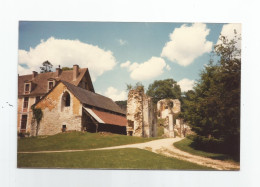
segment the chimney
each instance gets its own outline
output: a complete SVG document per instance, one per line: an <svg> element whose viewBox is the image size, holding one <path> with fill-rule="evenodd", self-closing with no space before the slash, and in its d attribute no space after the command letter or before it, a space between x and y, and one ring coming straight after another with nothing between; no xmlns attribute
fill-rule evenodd
<svg viewBox="0 0 260 187"><path fill-rule="evenodd" d="M74 82L77 78L79 73L79 66L77 65L73 65L73 80Z"/></svg>
<svg viewBox="0 0 260 187"><path fill-rule="evenodd" d="M55 77L59 77L62 71L60 68L60 65L57 69L56 67Z"/></svg>
<svg viewBox="0 0 260 187"><path fill-rule="evenodd" d="M38 73L35 71L33 71L32 74L32 78L35 78L36 77Z"/></svg>

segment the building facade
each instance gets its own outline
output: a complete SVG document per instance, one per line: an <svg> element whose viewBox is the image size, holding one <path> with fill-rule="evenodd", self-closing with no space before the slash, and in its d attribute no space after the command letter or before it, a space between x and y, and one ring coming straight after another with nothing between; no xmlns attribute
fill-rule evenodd
<svg viewBox="0 0 260 187"><path fill-rule="evenodd" d="M46 94L52 90L59 81L63 80L68 82L74 85L90 91L95 92L89 73L88 68L81 68L77 65L73 65L73 70L64 71L57 67L55 72L48 72L39 74L33 70L32 74L26 75L18 76L18 98L17 131L23 133L27 132L30 133L31 131L32 116L32 111L31 106L37 102Z"/></svg>
<svg viewBox="0 0 260 187"><path fill-rule="evenodd" d="M35 104L35 108L41 109L43 115L41 120L38 125L37 122L32 123L32 127L33 131L31 131L32 135L51 135L63 132L70 131L79 131L98 132L102 131L121 134L126 134L126 118L120 107L114 103L111 99L82 88L76 86L64 81L60 81L55 87L40 100Z"/></svg>

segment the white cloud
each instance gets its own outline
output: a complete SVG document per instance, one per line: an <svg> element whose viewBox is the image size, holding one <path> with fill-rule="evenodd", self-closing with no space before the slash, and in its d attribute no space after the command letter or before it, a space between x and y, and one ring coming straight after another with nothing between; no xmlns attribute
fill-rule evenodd
<svg viewBox="0 0 260 187"><path fill-rule="evenodd" d="M84 69L85 67L89 68L92 80L95 81L96 78L101 75L105 72L113 69L116 64L116 60L111 51L106 51L102 49L97 46L92 45L75 40L56 39L52 37L45 41L41 41L41 43L34 48L32 48L28 51L23 50L19 50L19 64L25 64L29 67L30 72L31 74L31 70L39 71L39 67L41 66L43 62L47 60L52 63L54 68L61 64L62 68L66 66L71 67L75 64L77 64ZM18 68L19 74L27 74L28 70L25 68L23 68L19 65Z"/></svg>
<svg viewBox="0 0 260 187"><path fill-rule="evenodd" d="M126 91L121 91L121 92L115 88L111 86L112 87L108 87L104 94L106 96L110 98L114 101L126 100L127 99L127 95Z"/></svg>
<svg viewBox="0 0 260 187"><path fill-rule="evenodd" d="M221 33L222 36L224 36L229 40L235 39L234 38L235 34L234 30L236 31L237 35L237 36L241 36L241 24L230 23L232 24L227 24L223 25ZM240 39L236 45L237 48L240 49L241 49L241 41ZM219 43L222 41L218 40L217 44L221 44Z"/></svg>
<svg viewBox="0 0 260 187"><path fill-rule="evenodd" d="M128 61L124 63L122 63L121 62L120 67L124 68L125 67L129 67L131 63L132 62Z"/></svg>
<svg viewBox="0 0 260 187"><path fill-rule="evenodd" d="M192 90L195 82L194 80L190 80L186 78L183 79L177 82L178 85L180 85L182 93L183 92L185 92L189 90Z"/></svg>
<svg viewBox="0 0 260 187"><path fill-rule="evenodd" d="M127 43L127 41L122 39L119 39L118 41L121 46L128 44Z"/></svg>
<svg viewBox="0 0 260 187"><path fill-rule="evenodd" d="M171 68L167 63L166 68L169 72L171 69Z"/></svg>
<svg viewBox="0 0 260 187"><path fill-rule="evenodd" d="M141 80L148 80L158 76L162 74L163 73L165 68L168 69L170 68L166 66L165 60L159 57L153 57L148 60L148 61L141 63L139 63L135 62L131 64L132 63L128 61L125 63L121 64L121 68L122 67L128 68L128 70L130 73L131 71L130 76L133 80L143 81Z"/></svg>
<svg viewBox="0 0 260 187"><path fill-rule="evenodd" d="M166 43L163 49L162 50L161 56L164 57L168 58L169 60L173 62L177 62L179 65L186 66L190 65L196 58L204 54L205 53L211 52L213 44L212 42L206 40L207 35L208 35L210 30L206 28L206 24L199 23L195 23L190 26L190 27L185 24L180 27L181 28L176 28L170 35L170 41Z"/></svg>
<svg viewBox="0 0 260 187"><path fill-rule="evenodd" d="M25 68L19 64L18 65L18 73L19 75L32 74L32 71L34 71L34 68Z"/></svg>

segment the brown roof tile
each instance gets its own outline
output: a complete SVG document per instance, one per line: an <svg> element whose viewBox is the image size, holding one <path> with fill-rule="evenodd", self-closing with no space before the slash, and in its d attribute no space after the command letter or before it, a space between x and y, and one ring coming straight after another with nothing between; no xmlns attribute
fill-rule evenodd
<svg viewBox="0 0 260 187"><path fill-rule="evenodd" d="M74 82L73 79L73 70L63 71L61 71L61 73L59 77L56 76L56 72L50 72L37 74L35 78L34 79L32 74L28 75L26 75L18 76L18 96L24 95L24 85L25 81L31 81L32 83L32 90L30 93L25 95L43 95L47 93L48 91L48 80L50 79L54 79L57 81L58 81L62 80L70 83L76 86L78 86L78 85L86 73L88 73L88 69L86 68L82 68L80 69L79 70L79 74L76 80ZM94 91L94 89L91 80L89 81ZM89 75L88 76L90 79Z"/></svg>
<svg viewBox="0 0 260 187"><path fill-rule="evenodd" d="M105 124L109 124L121 126L125 126L127 125L127 121L126 117L114 114L113 114L106 112L101 111L94 109L91 110L100 118L100 119L104 121Z"/></svg>
<svg viewBox="0 0 260 187"><path fill-rule="evenodd" d="M78 98L80 102L87 105L92 106L114 112L125 115L124 111L111 99L109 98L84 89L76 86L67 82L63 81L61 81L74 95L74 96Z"/></svg>

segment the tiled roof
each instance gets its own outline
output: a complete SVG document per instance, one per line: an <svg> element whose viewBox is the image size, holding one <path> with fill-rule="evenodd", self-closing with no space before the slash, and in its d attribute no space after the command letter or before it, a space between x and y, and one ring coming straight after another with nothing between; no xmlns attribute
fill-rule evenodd
<svg viewBox="0 0 260 187"><path fill-rule="evenodd" d="M23 75L18 77L18 96L23 95L24 95L24 85L25 81L31 81L33 89L30 93L25 95L42 95L47 93L48 91L48 80L50 79L54 79L57 81L58 81L62 80L70 83L76 86L78 86L78 85L86 73L88 73L88 69L86 68L83 68L79 69L79 74L76 80L74 82L73 79L73 70L63 71L61 71L61 74L57 77L55 72L40 73L35 76L35 78L34 79L32 74L28 75ZM89 81L90 85L93 89L94 90L91 80Z"/></svg>
<svg viewBox="0 0 260 187"><path fill-rule="evenodd" d="M100 111L95 109L91 109L105 124L109 124L121 126L125 126L127 125L127 121L126 117L113 114L106 112Z"/></svg>
<svg viewBox="0 0 260 187"><path fill-rule="evenodd" d="M98 108L103 109L121 114L125 115L125 114L119 106L113 101L109 98L84 89L76 86L65 81L61 81L74 95L74 96L78 98L81 103Z"/></svg>

